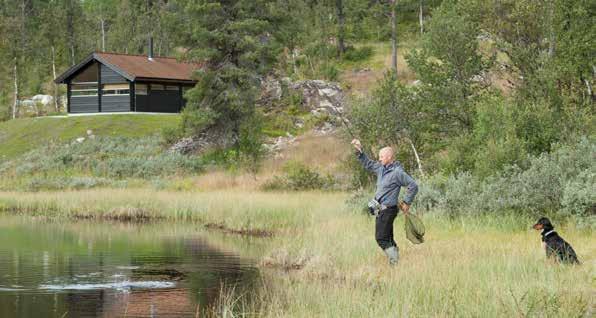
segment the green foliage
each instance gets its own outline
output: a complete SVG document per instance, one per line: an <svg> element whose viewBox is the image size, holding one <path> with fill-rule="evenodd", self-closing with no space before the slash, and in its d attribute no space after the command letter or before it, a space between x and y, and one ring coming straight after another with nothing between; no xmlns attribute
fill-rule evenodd
<svg viewBox="0 0 596 318"><path fill-rule="evenodd" d="M431 161L431 166L448 174L452 174L461 171L472 171L475 176L486 177L500 171L504 166L513 164L522 165L527 158L526 143L523 137L519 137L518 123L522 122L517 114L519 110L514 108L507 100L498 94L491 92L480 96L474 106L475 110L472 131L458 136L454 136L446 146L446 151L435 155Z"/></svg>
<svg viewBox="0 0 596 318"><path fill-rule="evenodd" d="M395 73L386 73L384 78L373 92L371 97L360 100L353 104L350 110L349 117L354 135L359 137L369 153L388 145L397 146L397 157L405 166L407 171L415 167L415 158L411 148L411 143L417 144L421 141L423 131L421 126L419 105L413 91L396 80Z"/></svg>
<svg viewBox="0 0 596 318"><path fill-rule="evenodd" d="M332 63L325 63L321 70L321 74L324 79L330 81L337 81L339 76L339 71L337 67Z"/></svg>
<svg viewBox="0 0 596 318"><path fill-rule="evenodd" d="M252 117L244 121L240 129L238 150L240 154L240 165L244 167L255 176L258 171L265 155L265 149L262 147L264 140L262 132L263 120L262 116L256 112Z"/></svg>
<svg viewBox="0 0 596 318"><path fill-rule="evenodd" d="M579 173L576 178L567 182L563 188L563 194L561 200L561 212L567 215L571 215L594 218L596 215L596 173L593 168Z"/></svg>
<svg viewBox="0 0 596 318"><path fill-rule="evenodd" d="M173 126L171 127L163 127L161 130L162 144L165 148L173 144L178 141L182 138L184 133L180 126Z"/></svg>
<svg viewBox="0 0 596 318"><path fill-rule="evenodd" d="M510 211L527 214L533 217L542 215L559 213L563 215L588 216L592 214L594 209L594 202L596 166L593 159L596 154L596 143L592 140L584 138L570 145L559 146L550 154L546 153L530 159L525 170L517 166L506 166L501 174L482 179L467 172L447 177L437 176L421 181L420 192L415 204L422 208L436 207L450 214L504 213Z"/></svg>
<svg viewBox="0 0 596 318"><path fill-rule="evenodd" d="M79 190L103 187L116 187L114 188L124 187L126 184L120 181L116 181L104 178L88 177L33 177L33 178L26 180L23 186L23 190L30 191L44 191L67 190Z"/></svg>
<svg viewBox="0 0 596 318"><path fill-rule="evenodd" d="M348 61L354 62L363 61L369 59L374 54L374 50L372 47L368 46L364 46L360 47L348 47L342 57L344 59Z"/></svg>
<svg viewBox="0 0 596 318"><path fill-rule="evenodd" d="M436 124L429 127L433 134L459 135L463 132L469 132L473 126L474 109L475 99L489 86L484 76L492 64L494 57L484 58L479 51L479 46L477 38L480 34L479 25L467 17L462 7L449 0L435 10L433 17L428 24L428 31L422 39L422 50L414 51L406 57L408 64L416 73L421 83L417 95L424 106L423 113L427 116L425 120Z"/></svg>
<svg viewBox="0 0 596 318"><path fill-rule="evenodd" d="M349 115L356 134L370 151L384 145L397 145L399 159L409 170L417 164L407 145L415 146L427 171L449 175L467 172L481 179L497 174L506 166L516 165L524 168L528 166L528 156L536 156L551 151L551 144L568 142L578 135L594 135L594 110L587 101L585 88L591 86L592 81L586 79L586 65L574 70L574 75L570 75L568 66L554 66L566 59L559 54L557 45L551 54L549 42L554 39L566 47L559 49L575 57L587 55L585 46L568 42L577 25L583 25L587 20L569 22L569 31L553 21L560 21L561 15L585 17L585 3L580 1L575 9L565 8L558 0L543 6L531 1L506 1L506 5L473 0L460 1L445 1L433 13L432 19L425 25L426 32L422 37L420 49L412 51L407 57L409 67L414 70L419 81L418 85L400 86L390 74L380 81L372 94L354 103ZM511 76L520 78L518 87L512 92L497 91L490 82L504 70ZM501 65L514 64L514 68L494 68L498 53ZM589 35L575 34L576 38L589 39L593 34ZM585 25L586 30L594 27Z"/></svg>
<svg viewBox="0 0 596 318"><path fill-rule="evenodd" d="M336 183L332 175L322 176L321 174L301 163L290 161L284 167L284 177L277 176L263 185L263 190L287 190L298 191L309 190L332 189L335 187Z"/></svg>
<svg viewBox="0 0 596 318"><path fill-rule="evenodd" d="M254 168L255 160L260 157L260 130L251 128L259 121L255 109L255 105L260 87L258 76L266 74L270 69L275 57L275 25L271 22L270 1L261 1L239 1L232 3L213 1L196 2L192 1L179 1L186 23L181 23L180 36L183 43L193 48L184 54L186 59L204 63L205 67L198 75L202 79L187 94L188 102L183 114L182 127L187 134L197 135L209 131L217 131L220 142L230 139L234 141L236 153L244 155ZM199 41L201 46L193 45Z"/></svg>

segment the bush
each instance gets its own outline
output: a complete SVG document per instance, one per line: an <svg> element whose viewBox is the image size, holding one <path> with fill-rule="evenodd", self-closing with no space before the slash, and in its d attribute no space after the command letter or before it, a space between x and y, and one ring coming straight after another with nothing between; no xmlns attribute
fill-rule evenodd
<svg viewBox="0 0 596 318"><path fill-rule="evenodd" d="M178 126L174 127L168 127L162 128L161 134L162 140L162 145L166 147L172 145L180 140L183 136L183 130Z"/></svg>
<svg viewBox="0 0 596 318"><path fill-rule="evenodd" d="M584 171L576 178L568 182L563 189L563 193L561 201L561 212L566 215L574 215L583 217L596 216L596 175L594 171Z"/></svg>
<svg viewBox="0 0 596 318"><path fill-rule="evenodd" d="M23 189L27 191L59 190L75 190L88 189L105 186L114 186L110 180L104 178L82 177L35 177L25 182Z"/></svg>
<svg viewBox="0 0 596 318"><path fill-rule="evenodd" d="M416 181L420 184L419 191L413 204L413 208L416 208L416 210L429 211L442 206L445 200L446 184L447 186L448 179L442 175L435 175Z"/></svg>
<svg viewBox="0 0 596 318"><path fill-rule="evenodd" d="M535 217L542 215L557 213L564 216L588 217L596 213L596 165L593 159L596 155L596 143L583 137L578 143L558 147L553 153L528 158L528 169L522 169L517 166L507 166L500 174L482 178L467 173L462 173L445 178L439 175L420 180L420 191L415 202L416 207L426 209L436 208L453 215L480 213L501 213L513 211Z"/></svg>
<svg viewBox="0 0 596 318"><path fill-rule="evenodd" d="M271 180L267 182L262 186L263 190L290 190L297 191L323 189L333 189L336 185L335 179L330 175L322 176L314 170L301 163L293 162L288 162L284 167L284 176L276 176Z"/></svg>
<svg viewBox="0 0 596 318"><path fill-rule="evenodd" d="M17 176L24 177L38 175L48 175L69 172L77 174L90 174L95 177L112 178L150 178L156 176L168 176L181 173L196 173L201 171L203 166L200 160L196 157L164 152L160 145L160 138L155 136L146 138L100 137L63 145L50 144L27 153L17 160L6 163L0 169L3 174L12 173Z"/></svg>
<svg viewBox="0 0 596 318"><path fill-rule="evenodd" d="M364 46L359 48L352 47L348 47L345 52L343 56L343 59L348 60L346 61L357 62L367 60L374 54L374 50L372 47L368 46Z"/></svg>
<svg viewBox="0 0 596 318"><path fill-rule="evenodd" d="M336 81L338 80L340 71L338 69L334 64L330 63L327 63L322 67L321 72L323 77L329 81Z"/></svg>

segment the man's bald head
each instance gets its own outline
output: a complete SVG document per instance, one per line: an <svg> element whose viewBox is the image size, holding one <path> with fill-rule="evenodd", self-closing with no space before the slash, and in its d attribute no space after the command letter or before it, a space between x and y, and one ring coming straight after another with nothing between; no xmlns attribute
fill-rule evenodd
<svg viewBox="0 0 596 318"><path fill-rule="evenodd" d="M379 162L380 160L381 164L386 165L392 162L393 162L394 156L394 151L392 147L383 147L379 152Z"/></svg>

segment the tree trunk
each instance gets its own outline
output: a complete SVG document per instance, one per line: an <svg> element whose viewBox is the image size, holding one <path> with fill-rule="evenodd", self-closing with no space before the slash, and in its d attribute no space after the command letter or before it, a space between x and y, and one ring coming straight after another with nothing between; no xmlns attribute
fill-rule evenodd
<svg viewBox="0 0 596 318"><path fill-rule="evenodd" d="M420 0L419 3L419 18L420 30L420 34L422 35L424 31L424 27L423 12L423 0Z"/></svg>
<svg viewBox="0 0 596 318"><path fill-rule="evenodd" d="M341 57L345 51L345 17L343 10L343 5L342 0L336 0L336 6L338 18L338 28L339 26L338 35L338 56Z"/></svg>
<svg viewBox="0 0 596 318"><path fill-rule="evenodd" d="M554 21L554 0L550 0L548 6L548 13L549 19L548 17L549 29L549 43L548 56L552 58L554 54L555 48L555 42Z"/></svg>
<svg viewBox="0 0 596 318"><path fill-rule="evenodd" d="M58 98L58 85L54 82L53 81L54 91L54 97L55 111L58 112L59 112ZM53 78L54 80L56 79L56 75L55 56L55 47L53 46L51 47L52 57L52 66Z"/></svg>
<svg viewBox="0 0 596 318"><path fill-rule="evenodd" d="M72 0L68 0L67 17L67 31L71 56L71 66L74 66L76 64L75 55L75 45L74 22L74 10Z"/></svg>
<svg viewBox="0 0 596 318"><path fill-rule="evenodd" d="M590 83L587 79L583 79L584 83L585 83L590 100L594 100L594 97L592 88Z"/></svg>
<svg viewBox="0 0 596 318"><path fill-rule="evenodd" d="M14 100L12 112L12 119L16 118L18 103L19 94L18 83L18 73L17 58L15 55L14 60Z"/></svg>
<svg viewBox="0 0 596 318"><path fill-rule="evenodd" d="M397 76L397 46L396 23L397 25L396 18L396 0L391 0L391 25L392 31L391 35L392 47L392 59L391 61L392 69L395 73Z"/></svg>
<svg viewBox="0 0 596 318"><path fill-rule="evenodd" d="M410 144L415 156L417 162L418 168L420 172L422 177L425 177L425 175L423 171L420 159L417 151L411 139L409 139Z"/></svg>
<svg viewBox="0 0 596 318"><path fill-rule="evenodd" d="M105 51L105 19L103 18L102 17L100 21L101 25L102 43L102 51L106 52Z"/></svg>
<svg viewBox="0 0 596 318"><path fill-rule="evenodd" d="M298 54L295 48L292 48L290 52L291 52L292 61L293 73L294 74L298 73L297 72L296 58Z"/></svg>

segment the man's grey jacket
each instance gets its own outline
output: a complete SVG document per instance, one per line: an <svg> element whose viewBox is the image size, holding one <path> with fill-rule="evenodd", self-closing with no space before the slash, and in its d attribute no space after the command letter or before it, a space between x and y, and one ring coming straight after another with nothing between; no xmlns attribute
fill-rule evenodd
<svg viewBox="0 0 596 318"><path fill-rule="evenodd" d="M396 206L401 186L407 187L407 193L404 199L404 202L409 205L411 204L418 191L418 186L412 177L406 173L401 165L396 161L384 166L377 161L369 159L364 152L358 152L357 155L358 159L365 169L375 173L377 176L377 181L375 198L381 204L389 207Z"/></svg>

